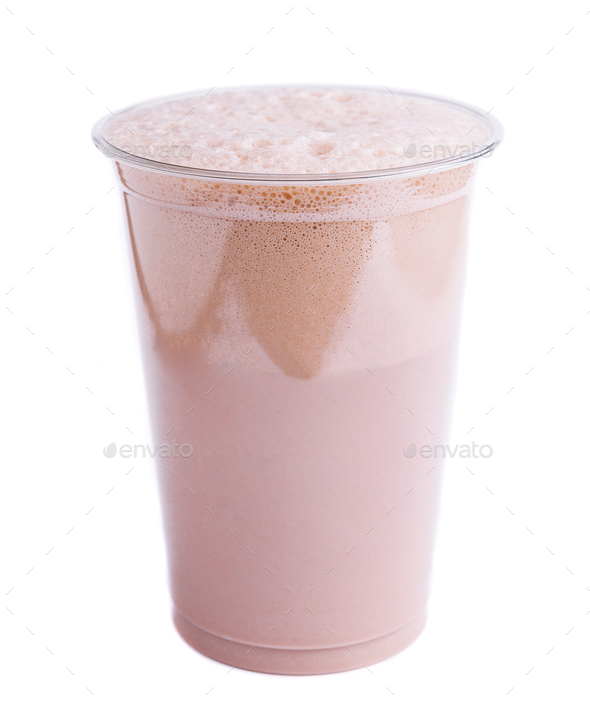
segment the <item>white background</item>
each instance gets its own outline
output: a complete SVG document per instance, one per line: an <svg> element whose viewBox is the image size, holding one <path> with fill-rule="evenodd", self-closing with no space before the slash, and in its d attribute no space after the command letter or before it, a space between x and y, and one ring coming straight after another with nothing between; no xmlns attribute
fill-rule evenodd
<svg viewBox="0 0 590 707"><path fill-rule="evenodd" d="M5 71L1 174L4 181L2 280L2 459L0 592L6 606L0 612L0 700L7 705L289 705L331 703L389 705L589 705L587 675L590 653L589 454L590 253L588 203L588 80L590 4L571 0L545 5L502 0L489 4L457 1L408 3L267 2L221 3L78 2L9 0L9 9L1 9L1 51ZM294 678L232 670L199 655L183 643L172 627L160 515L151 460L105 459L102 446L149 440L120 208L110 164L91 146L90 126L106 112L152 96L214 86L304 81L378 84L442 94L493 110L507 130L505 144L481 168L472 225L472 241L453 441L493 445L491 459L448 462L429 623L422 637L402 654L372 667L338 675Z"/></svg>

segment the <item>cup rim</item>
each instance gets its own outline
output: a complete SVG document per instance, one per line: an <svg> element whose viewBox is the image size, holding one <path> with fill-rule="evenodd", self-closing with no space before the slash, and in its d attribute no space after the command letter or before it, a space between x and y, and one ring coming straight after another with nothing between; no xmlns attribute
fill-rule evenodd
<svg viewBox="0 0 590 707"><path fill-rule="evenodd" d="M488 128L488 139L474 151L412 165L373 170L350 172L314 174L278 174L212 170L195 167L186 167L171 163L152 159L125 151L109 143L104 136L105 127L114 118L139 107L147 107L170 101L207 95L212 89L204 89L163 96L153 99L139 102L108 114L95 123L92 130L92 139L96 147L107 157L128 165L150 171L188 178L227 183L282 185L318 185L369 182L429 174L467 165L485 156L490 156L504 138L503 125L490 113L469 104L437 95L378 86L329 83L284 83L220 87L222 92L234 92L252 90L270 90L283 88L316 89L336 88L344 90L388 93L409 98L426 99L471 115Z"/></svg>

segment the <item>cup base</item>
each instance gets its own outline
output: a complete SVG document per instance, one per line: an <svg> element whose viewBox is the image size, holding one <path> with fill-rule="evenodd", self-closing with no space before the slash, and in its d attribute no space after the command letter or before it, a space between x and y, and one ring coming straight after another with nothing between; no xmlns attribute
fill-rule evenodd
<svg viewBox="0 0 590 707"><path fill-rule="evenodd" d="M425 627L427 616L425 609L410 623L387 635L364 642L337 647L314 649L290 649L251 645L233 641L210 633L194 625L181 615L175 607L173 618L177 630L182 638L193 648L208 657L231 666L258 672L288 675L308 675L340 672L368 666L397 654L414 642Z"/></svg>

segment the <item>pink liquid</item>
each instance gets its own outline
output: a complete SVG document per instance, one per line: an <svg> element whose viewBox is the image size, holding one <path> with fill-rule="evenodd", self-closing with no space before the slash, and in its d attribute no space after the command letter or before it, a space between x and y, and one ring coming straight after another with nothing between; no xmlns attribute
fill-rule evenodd
<svg viewBox="0 0 590 707"><path fill-rule="evenodd" d="M236 642L235 650L225 656L220 645L208 653L231 664L283 672L326 672L370 663L399 648L400 628L413 633L422 627L430 580L430 569L441 473L441 461L404 457L401 450L412 440L444 440L454 352L447 348L400 364L302 381L279 374L252 372L207 365L195 350L188 361L170 357L158 365L151 399L165 402L156 423L157 437L164 440L173 420L177 440L191 439L197 458L163 463L160 478L169 550L173 600L181 616L208 633ZM293 655L265 656L260 647L299 650ZM193 379L179 391L178 380ZM365 643L385 637L381 646ZM438 433L434 438L425 428L425 423ZM200 648L207 637L192 641ZM183 625L191 640L190 626Z"/></svg>
<svg viewBox="0 0 590 707"><path fill-rule="evenodd" d="M281 186L208 182L117 165L128 219L146 377L155 444L192 444L193 456L158 460L160 484L176 626L187 642L209 656L235 666L270 672L300 674L332 672L370 664L402 650L418 636L425 622L443 460L404 457L407 444L446 444L453 387L467 245L467 224L473 180L472 166L424 176L361 184L322 186Z"/></svg>

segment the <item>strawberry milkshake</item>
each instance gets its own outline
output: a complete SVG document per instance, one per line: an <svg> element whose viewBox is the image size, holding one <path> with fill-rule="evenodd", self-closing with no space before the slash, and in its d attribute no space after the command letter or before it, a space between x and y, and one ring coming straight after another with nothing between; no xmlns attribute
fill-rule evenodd
<svg viewBox="0 0 590 707"><path fill-rule="evenodd" d="M475 109L435 98L363 87L284 86L224 89L152 101L108 116L95 127L95 142L114 162L124 201L154 444L192 444L193 455L157 460L176 628L187 642L202 653L233 666L282 674L328 673L369 665L401 651L419 635L425 625L443 460L403 456L408 443L447 444L449 430L468 241L468 223L476 162L495 148L502 134L499 123Z"/></svg>

